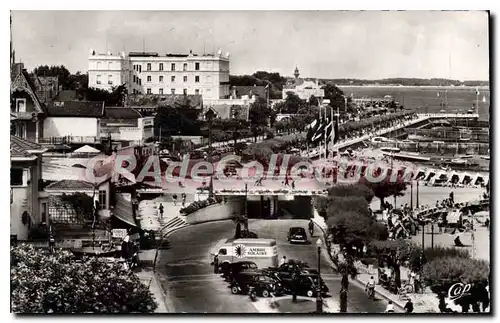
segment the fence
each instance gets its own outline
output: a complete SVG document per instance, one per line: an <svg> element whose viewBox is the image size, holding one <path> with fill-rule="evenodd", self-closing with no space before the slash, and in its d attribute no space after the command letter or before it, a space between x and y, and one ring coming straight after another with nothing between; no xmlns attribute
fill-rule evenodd
<svg viewBox="0 0 500 323"><path fill-rule="evenodd" d="M447 130L439 129L441 130L428 129L408 128L404 131L409 135L416 135L421 136L434 137L437 139L459 140L464 139L482 142L489 142L489 137L490 135L489 130L475 129L469 133L452 130Z"/></svg>
<svg viewBox="0 0 500 323"><path fill-rule="evenodd" d="M402 150L411 152L428 153L435 153L443 155L448 154L458 154L481 155L489 155L489 144L485 143L448 143L426 142L406 142L402 143L392 142L385 142L383 143L372 143L376 148L385 147L396 147Z"/></svg>
<svg viewBox="0 0 500 323"><path fill-rule="evenodd" d="M95 144L100 143L100 138L97 136L64 136L62 137L57 137L39 138L38 141L39 143L52 144L66 144L71 143L78 144L82 143L83 144Z"/></svg>

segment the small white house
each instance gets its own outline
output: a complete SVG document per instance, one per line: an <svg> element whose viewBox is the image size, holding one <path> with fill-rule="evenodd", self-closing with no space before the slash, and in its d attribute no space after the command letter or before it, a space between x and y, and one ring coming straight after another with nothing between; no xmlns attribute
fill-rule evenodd
<svg viewBox="0 0 500 323"><path fill-rule="evenodd" d="M43 127L43 135L44 141L48 141L66 137L72 142L91 143L95 143L99 142L100 136L100 120L104 114L104 101L93 102L89 101L61 101L59 102L52 102L47 108L47 116L44 120Z"/></svg>

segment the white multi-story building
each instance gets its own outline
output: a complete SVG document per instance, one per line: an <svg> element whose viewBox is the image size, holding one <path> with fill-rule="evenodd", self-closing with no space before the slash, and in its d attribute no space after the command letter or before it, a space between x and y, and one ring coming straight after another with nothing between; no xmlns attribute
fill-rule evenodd
<svg viewBox="0 0 500 323"><path fill-rule="evenodd" d="M199 56L191 52L187 54L169 54L161 56L156 53L147 53L143 52L137 53L131 52L127 55L123 51L118 55L113 55L109 52L105 54L96 54L94 50L89 57L88 79L90 87L109 90L114 86L126 84L129 94L197 94L202 95L204 99L217 99L226 98L230 96L229 83L229 54L223 55L220 51L215 55L210 54Z"/></svg>
<svg viewBox="0 0 500 323"><path fill-rule="evenodd" d="M286 99L289 93L293 93L297 95L300 99L308 101L312 96L321 99L325 96L324 91L320 85L319 85L317 79L315 82L299 78L300 75L297 66L294 72L295 78L287 81L282 91L282 98Z"/></svg>

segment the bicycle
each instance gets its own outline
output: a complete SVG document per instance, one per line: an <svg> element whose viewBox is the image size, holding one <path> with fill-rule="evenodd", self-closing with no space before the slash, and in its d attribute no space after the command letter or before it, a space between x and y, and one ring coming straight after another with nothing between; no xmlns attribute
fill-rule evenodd
<svg viewBox="0 0 500 323"><path fill-rule="evenodd" d="M407 299L410 297L407 295L413 293L413 286L409 284L405 284L405 285L398 289L398 293L397 293L400 299Z"/></svg>

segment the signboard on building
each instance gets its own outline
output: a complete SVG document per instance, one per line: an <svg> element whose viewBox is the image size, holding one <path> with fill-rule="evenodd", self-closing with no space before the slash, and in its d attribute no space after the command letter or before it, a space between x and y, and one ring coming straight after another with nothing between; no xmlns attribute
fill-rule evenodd
<svg viewBox="0 0 500 323"><path fill-rule="evenodd" d="M125 229L112 229L112 238L116 238L121 239L125 238L127 235L127 230Z"/></svg>

